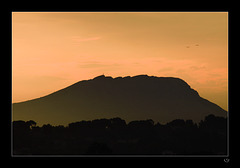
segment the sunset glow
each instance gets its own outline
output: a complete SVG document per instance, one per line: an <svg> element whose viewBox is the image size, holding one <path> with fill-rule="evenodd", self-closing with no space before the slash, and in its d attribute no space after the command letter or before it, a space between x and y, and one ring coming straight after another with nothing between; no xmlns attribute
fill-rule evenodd
<svg viewBox="0 0 240 168"><path fill-rule="evenodd" d="M188 83L193 89L197 90L200 96L213 102L228 111L228 12L12 12L12 102L19 102L41 97L66 87L82 80L88 80L100 75L116 77L121 76L133 76L142 74L146 74L150 76L167 77L177 77L182 79Z"/></svg>

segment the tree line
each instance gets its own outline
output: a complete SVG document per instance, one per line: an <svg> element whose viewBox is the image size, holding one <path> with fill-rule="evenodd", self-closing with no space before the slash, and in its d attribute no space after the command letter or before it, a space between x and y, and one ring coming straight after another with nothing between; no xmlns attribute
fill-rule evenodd
<svg viewBox="0 0 240 168"><path fill-rule="evenodd" d="M207 116L197 124L190 120L177 119L165 124L155 123L152 119L131 121L127 125L126 121L120 118L104 119L98 119L90 121L82 121L70 123L66 126L54 126L47 124L39 127L35 121L12 121L13 139L13 154L16 155L116 155L198 155L224 155L227 151L227 119L223 117L219 117L211 114Z"/></svg>

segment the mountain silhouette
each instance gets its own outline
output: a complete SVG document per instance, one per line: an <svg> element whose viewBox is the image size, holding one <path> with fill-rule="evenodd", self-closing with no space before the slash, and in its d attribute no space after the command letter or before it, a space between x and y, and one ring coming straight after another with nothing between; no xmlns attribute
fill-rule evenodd
<svg viewBox="0 0 240 168"><path fill-rule="evenodd" d="M70 86L43 97L19 103L13 103L12 112L12 116L13 120L32 120L36 121L39 125L47 123L55 125L65 125L71 122L83 120L92 120L98 118L109 118L120 117L127 121L138 120L152 119L156 122L165 123L177 119L190 119L196 122L198 122L211 113L217 116L227 117L227 112L217 105L199 96L198 92L191 88L186 82L181 79L172 77L159 77L144 75L121 77L114 78L102 75L92 79L80 81Z"/></svg>

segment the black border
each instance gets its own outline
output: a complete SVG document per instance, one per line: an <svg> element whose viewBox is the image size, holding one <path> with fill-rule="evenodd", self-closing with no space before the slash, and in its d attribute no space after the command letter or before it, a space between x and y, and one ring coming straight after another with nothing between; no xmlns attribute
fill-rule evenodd
<svg viewBox="0 0 240 168"><path fill-rule="evenodd" d="M86 162L90 167L93 164L107 164L108 159L115 161L114 165L121 166L131 166L131 164L135 165L137 163L143 166L153 166L149 163L154 163L155 166L169 166L172 164L182 164L186 166L189 165L193 167L197 165L209 166L209 164L214 164L214 166L221 165L226 166L231 165L234 160L232 148L234 149L232 131L229 131L229 152L228 163L226 163L225 157L148 157L147 158L141 157L122 157L118 158L114 157L107 158L103 157L99 158L93 157L87 158L83 157L81 158L76 157L72 158L68 157L48 157L50 158L43 157L39 158L29 157L11 157L11 112L12 90L11 84L12 82L12 40L11 22L12 12L29 12L33 11L40 12L48 11L71 12L77 11L82 12L86 11L91 12L158 12L228 12L229 18L229 113L229 129L233 128L232 124L235 113L233 112L234 105L232 91L231 87L234 87L231 81L231 73L238 70L231 65L233 62L233 53L236 53L232 47L234 33L232 32L234 29L233 23L236 18L236 13L230 6L230 5L223 1L218 1L218 6L214 3L211 4L198 1L187 2L193 7L184 6L184 3L180 1L171 1L162 3L157 1L154 3L147 3L139 0L137 5L133 3L131 4L114 1L108 5L112 7L102 6L102 1L94 1L90 2L91 5L81 4L81 1L72 3L63 1L59 1L56 3L44 4L38 1L34 1L30 2L25 6L22 1L16 1L4 9L4 34L7 35L6 42L4 42L4 49L6 49L6 61L3 65L7 64L7 68L2 71L7 82L1 82L6 84L4 91L7 91L7 97L4 103L7 106L3 113L7 115L4 125L8 125L6 137L7 141L5 142L7 149L4 155L8 157L7 161L22 163L26 165L29 160L34 162L40 166L46 166L46 162L39 162L38 158L46 161L53 160L53 162L65 161L80 165L79 158L82 162ZM97 162L91 162L92 158ZM123 160L128 162L123 162L119 160ZM164 4L169 3L169 6ZM34 161L38 160L38 162Z"/></svg>

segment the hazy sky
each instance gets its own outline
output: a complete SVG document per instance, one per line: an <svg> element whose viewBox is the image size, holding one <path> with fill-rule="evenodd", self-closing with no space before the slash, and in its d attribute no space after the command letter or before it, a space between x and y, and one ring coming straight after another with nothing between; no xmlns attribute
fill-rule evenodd
<svg viewBox="0 0 240 168"><path fill-rule="evenodd" d="M68 13L62 12L12 12L12 98L13 102L18 102L40 97L61 89L81 80L90 79L102 74L113 77L124 76L132 76L143 74L158 76L178 77L184 80L203 97L217 104L227 111L228 105L228 12L172 12L81 12L77 13L73 12Z"/></svg>

